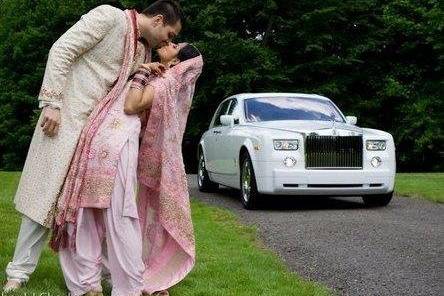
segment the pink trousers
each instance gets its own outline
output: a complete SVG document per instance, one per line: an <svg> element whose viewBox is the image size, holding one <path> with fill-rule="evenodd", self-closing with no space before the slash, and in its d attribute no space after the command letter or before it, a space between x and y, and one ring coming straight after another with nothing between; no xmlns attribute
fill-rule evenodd
<svg viewBox="0 0 444 296"><path fill-rule="evenodd" d="M76 250L64 249L59 252L60 261L66 284L72 296L82 295L90 291L101 291L101 273L102 264L105 259L102 255L102 245L104 238L106 241L107 263L111 276L113 296L123 296L140 295L143 287L143 278L144 264L142 260L142 241L136 201L137 179L138 134L130 137L124 146L121 153L110 208L104 209L80 208L77 219ZM74 227L69 224L68 231L69 236L73 234Z"/></svg>

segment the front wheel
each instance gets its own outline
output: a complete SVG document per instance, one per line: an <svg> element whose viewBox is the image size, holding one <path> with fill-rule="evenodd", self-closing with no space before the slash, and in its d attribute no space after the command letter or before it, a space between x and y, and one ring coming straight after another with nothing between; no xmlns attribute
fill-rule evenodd
<svg viewBox="0 0 444 296"><path fill-rule="evenodd" d="M216 191L219 187L219 184L216 183L211 181L208 175L208 173L205 166L205 159L202 151L200 151L199 154L198 172L197 176L198 190L202 192L212 192Z"/></svg>
<svg viewBox="0 0 444 296"><path fill-rule="evenodd" d="M390 202L391 201L393 196L393 192L389 192L391 193L383 194L371 195L367 195L362 197L365 205L369 207L380 207L387 206Z"/></svg>
<svg viewBox="0 0 444 296"><path fill-rule="evenodd" d="M251 160L249 154L245 153L241 159L240 176L240 180L241 184L240 185L241 189L240 190L241 200L244 208L249 209L253 209L257 208L257 204L260 197L260 195L257 189L257 185L253 168Z"/></svg>

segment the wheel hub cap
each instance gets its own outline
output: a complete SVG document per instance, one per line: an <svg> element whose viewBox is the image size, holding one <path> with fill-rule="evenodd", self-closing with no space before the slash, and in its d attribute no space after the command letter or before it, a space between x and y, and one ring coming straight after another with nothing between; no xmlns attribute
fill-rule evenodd
<svg viewBox="0 0 444 296"><path fill-rule="evenodd" d="M251 184L251 173L250 168L248 162L245 162L243 170L242 179L242 194L244 201L248 202L249 198L250 198Z"/></svg>
<svg viewBox="0 0 444 296"><path fill-rule="evenodd" d="M203 156L201 156L200 159L199 164L198 177L199 185L202 186L204 177L205 163Z"/></svg>

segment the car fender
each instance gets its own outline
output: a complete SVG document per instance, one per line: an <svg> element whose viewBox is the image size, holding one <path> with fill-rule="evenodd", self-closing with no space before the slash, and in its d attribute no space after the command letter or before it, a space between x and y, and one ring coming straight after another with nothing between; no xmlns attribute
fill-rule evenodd
<svg viewBox="0 0 444 296"><path fill-rule="evenodd" d="M245 147L250 157L255 174L258 170L257 166L258 167L256 155L257 155L256 148L254 147L262 146L262 144L259 138L257 137L253 137L251 138L246 138L243 143L240 147L238 153L239 159L238 157L239 163L239 178L240 176L240 167L241 165L240 160L242 148Z"/></svg>

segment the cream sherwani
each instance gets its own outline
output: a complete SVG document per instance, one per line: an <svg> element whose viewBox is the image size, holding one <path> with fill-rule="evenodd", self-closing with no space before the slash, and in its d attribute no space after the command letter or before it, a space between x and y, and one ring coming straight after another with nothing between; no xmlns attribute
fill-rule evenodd
<svg viewBox="0 0 444 296"><path fill-rule="evenodd" d="M57 136L52 138L45 136L40 125L42 118L42 114L36 126L15 198L16 209L32 220L46 227L50 227L53 219L55 206L76 147L77 142L83 126L98 100L104 97L111 89L113 84L117 78L123 62L125 34L128 23L124 11L108 5L102 5L87 13L55 42L50 50L44 77L39 97L39 107L50 105L59 107L61 111L61 125ZM137 51L131 71L132 75L144 60L145 56L145 49L143 43L138 41Z"/></svg>

